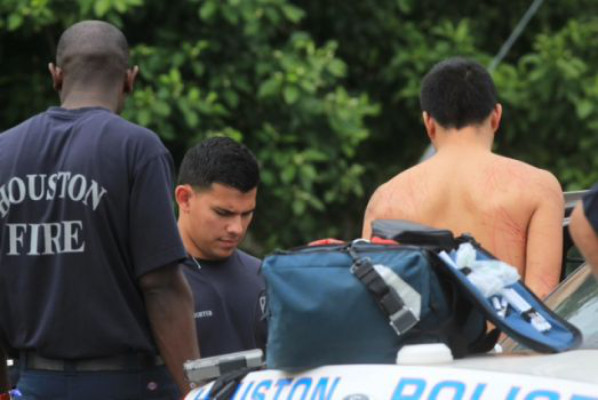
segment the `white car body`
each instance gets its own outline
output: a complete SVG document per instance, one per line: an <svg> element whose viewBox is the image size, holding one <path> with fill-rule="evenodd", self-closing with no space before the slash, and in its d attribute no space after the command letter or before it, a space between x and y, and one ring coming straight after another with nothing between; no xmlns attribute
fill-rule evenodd
<svg viewBox="0 0 598 400"><path fill-rule="evenodd" d="M233 400L307 400L355 400L378 399L401 400L577 400L598 400L598 350L580 350L560 354L522 357L516 356L477 357L434 366L396 365L354 365L326 366L294 374L277 370L266 370L250 373L241 381ZM186 400L207 400L211 384L194 390L186 396Z"/></svg>

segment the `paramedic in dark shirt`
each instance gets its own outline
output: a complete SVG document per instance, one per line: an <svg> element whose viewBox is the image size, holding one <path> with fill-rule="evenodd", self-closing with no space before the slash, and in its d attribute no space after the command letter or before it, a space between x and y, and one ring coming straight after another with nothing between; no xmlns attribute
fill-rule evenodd
<svg viewBox="0 0 598 400"><path fill-rule="evenodd" d="M178 228L188 255L184 270L195 298L195 318L202 356L210 356L258 348L265 348L266 326L263 318L264 296L264 280L258 272L261 261L237 248L244 238L254 213L259 176L259 166L254 156L248 148L228 138L218 137L208 139L189 150L181 163L175 196L179 209Z"/></svg>
<svg viewBox="0 0 598 400"><path fill-rule="evenodd" d="M132 90L138 68L128 68L128 44L122 32L110 24L99 21L83 21L72 26L63 33L57 45L56 63L48 64L53 83L60 96L61 107L52 107L0 135L0 335L1 365L5 365L6 356L18 357L20 366L18 388L26 399L175 399L190 390L183 371L183 362L199 357L192 315L192 296L179 264L186 254L178 233L172 205L172 158L155 133L118 117L126 96ZM5 394L8 384L3 373L0 390Z"/></svg>
<svg viewBox="0 0 598 400"><path fill-rule="evenodd" d="M582 200L577 204L572 213L569 228L573 239L576 245L583 255L597 277L598 277L598 183L589 192L585 194Z"/></svg>

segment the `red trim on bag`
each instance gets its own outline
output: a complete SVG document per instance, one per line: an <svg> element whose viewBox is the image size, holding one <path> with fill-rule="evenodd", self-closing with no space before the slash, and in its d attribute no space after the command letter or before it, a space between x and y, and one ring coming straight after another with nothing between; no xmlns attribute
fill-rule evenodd
<svg viewBox="0 0 598 400"><path fill-rule="evenodd" d="M372 236L371 242L372 244L389 245L397 245L400 243L396 241L391 239L386 239L374 236L373 238Z"/></svg>
<svg viewBox="0 0 598 400"><path fill-rule="evenodd" d="M344 244L347 242L338 239L332 238L324 238L326 239L321 239L310 242L307 245L311 247L319 246L332 245L337 245Z"/></svg>

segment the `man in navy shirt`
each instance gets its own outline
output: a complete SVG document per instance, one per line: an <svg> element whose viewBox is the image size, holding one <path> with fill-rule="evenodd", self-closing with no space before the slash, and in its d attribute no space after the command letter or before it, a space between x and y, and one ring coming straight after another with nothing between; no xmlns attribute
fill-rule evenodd
<svg viewBox="0 0 598 400"><path fill-rule="evenodd" d="M210 138L188 151L181 164L175 195L179 208L178 228L188 254L184 270L195 297L195 318L202 356L211 356L256 348L265 348L266 328L263 316L264 298L264 280L257 272L261 261L236 248L243 239L253 216L259 179L259 167L253 154L244 146L228 138Z"/></svg>
<svg viewBox="0 0 598 400"><path fill-rule="evenodd" d="M598 183L583 197L582 201L577 204L571 215L570 230L572 237L576 245L592 268L596 276L598 276Z"/></svg>
<svg viewBox="0 0 598 400"><path fill-rule="evenodd" d="M110 24L99 21L85 21L73 25L62 34L57 46L56 63L49 66L55 89L59 92L62 107L53 107L0 135L0 351L0 365L5 366L6 355L18 357L21 371L18 387L25 399L174 399L190 390L183 373L183 362L198 357L191 293L179 265L186 254L178 233L172 207L172 158L156 134L119 117L126 95L132 90L138 68L128 69L128 45L123 33ZM0 393L7 390L6 375L0 374Z"/></svg>

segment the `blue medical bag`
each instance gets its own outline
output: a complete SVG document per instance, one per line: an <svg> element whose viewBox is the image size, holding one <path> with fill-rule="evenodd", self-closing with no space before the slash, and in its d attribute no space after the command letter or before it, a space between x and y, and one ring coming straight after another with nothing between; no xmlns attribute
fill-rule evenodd
<svg viewBox="0 0 598 400"><path fill-rule="evenodd" d="M335 364L378 363L395 363L398 350L405 344L444 343L450 348L454 358L488 351L494 347L501 330L531 349L542 352L559 352L577 347L582 339L580 331L553 313L520 281L510 284L500 295L487 298L470 281L467 268L460 268L454 264L455 252L462 243L472 243L480 259L493 259L492 255L483 249L469 236L454 238L451 232L391 221L380 221L373 231L379 237L398 240L401 244L377 244L359 240L346 244L318 246L278 252L265 258L261 270L266 280L268 331L266 362L268 368L295 370ZM488 331L487 321L491 322L500 329Z"/></svg>
<svg viewBox="0 0 598 400"><path fill-rule="evenodd" d="M487 338L484 316L457 294L455 285L436 270L444 266L432 251L414 246L384 245L355 242L348 245L310 247L288 252L279 252L266 258L262 266L262 272L266 280L268 305L268 340L266 350L266 363L269 368L299 369L332 364L361 363L394 363L400 346L409 343L446 343L456 356L478 351L486 351L494 345L496 337ZM398 279L403 282L396 291L375 277L378 269L391 281ZM359 278L360 262L363 277ZM420 300L406 300L415 296ZM395 294L403 291L402 297ZM454 312L460 308L459 316Z"/></svg>

